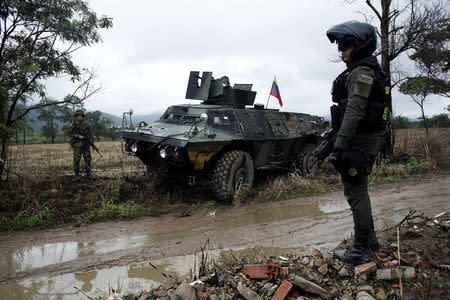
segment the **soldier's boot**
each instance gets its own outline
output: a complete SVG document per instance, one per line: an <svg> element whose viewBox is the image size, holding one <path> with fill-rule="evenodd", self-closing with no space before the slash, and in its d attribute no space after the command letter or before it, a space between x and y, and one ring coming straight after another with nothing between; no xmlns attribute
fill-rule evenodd
<svg viewBox="0 0 450 300"><path fill-rule="evenodd" d="M369 226L369 239L368 246L371 250L375 251L380 249L380 244L378 240L374 226L373 218L371 216L371 218Z"/></svg>
<svg viewBox="0 0 450 300"><path fill-rule="evenodd" d="M333 252L333 257L342 261L355 264L365 263L371 261L370 252L368 246L369 234L369 230L357 230L355 227L355 241L353 246L345 250L337 250Z"/></svg>
<svg viewBox="0 0 450 300"><path fill-rule="evenodd" d="M74 178L76 181L79 181L81 178L79 174L79 171L75 171Z"/></svg>

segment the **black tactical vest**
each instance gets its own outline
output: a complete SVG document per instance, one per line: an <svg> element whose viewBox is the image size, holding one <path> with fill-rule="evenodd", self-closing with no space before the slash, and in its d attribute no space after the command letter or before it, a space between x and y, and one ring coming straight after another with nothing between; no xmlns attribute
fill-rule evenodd
<svg viewBox="0 0 450 300"><path fill-rule="evenodd" d="M364 60L361 60L348 68L343 72L333 81L332 92L332 101L338 104L339 110L339 120L334 121L340 128L345 112L348 99L348 92L345 83L350 72L359 66L366 66L372 69L375 75L374 82L368 101L369 101L366 112L358 127L357 132L376 132L384 130L387 124L387 116L389 112L388 103L388 99L390 90L387 84L387 76L381 69L378 63L375 65Z"/></svg>

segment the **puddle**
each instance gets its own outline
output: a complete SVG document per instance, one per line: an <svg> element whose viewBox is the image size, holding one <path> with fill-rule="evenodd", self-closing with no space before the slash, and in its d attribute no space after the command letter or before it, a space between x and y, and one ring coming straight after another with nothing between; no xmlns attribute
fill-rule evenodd
<svg viewBox="0 0 450 300"><path fill-rule="evenodd" d="M110 252L130 247L135 247L142 246L152 241L151 237L147 236L133 236L126 238L120 238L87 243L73 242L46 244L35 246L21 248L11 252L0 250L0 276L6 276L9 274L54 264L61 263L97 254Z"/></svg>
<svg viewBox="0 0 450 300"><path fill-rule="evenodd" d="M212 216L205 216L212 219L204 225L177 231L171 231L148 236L133 236L87 243L75 242L45 244L17 249L12 252L0 250L0 275L4 277L22 271L26 271L45 266L81 259L111 252L154 244L158 242L175 240L205 233L212 233L223 234L223 230L231 230L235 228L256 225L262 225L307 217L318 217L348 209L348 204L344 201L326 201L328 202L305 203L293 205L285 205L265 207L247 213L231 214L233 210L225 209ZM100 295L98 289L106 292L109 286L116 288L119 277L124 284L124 294L150 288L152 286L164 281L163 275L146 263L137 263L128 265L80 273L73 273L54 276L46 276L31 278L14 282L10 282L0 285L0 299L79 299L81 294L73 287L75 286L92 296ZM152 263L165 273L181 277L186 276L193 267L195 259L193 255L167 258ZM218 254L219 250L210 251L211 255Z"/></svg>
<svg viewBox="0 0 450 300"><path fill-rule="evenodd" d="M119 281L123 286L122 294L137 293L143 290L148 290L159 285L165 279L160 270L165 274L182 278L189 275L190 270L194 269L195 255L189 255L187 256L179 256L152 262L158 270L156 270L146 262L111 268L78 273L65 274L51 277L40 277L14 282L9 282L0 286L0 299L79 299L84 296L74 288L75 286L92 297L105 295L109 286L116 289ZM208 255L213 256L219 253L218 251L210 251ZM199 259L197 255L197 264Z"/></svg>

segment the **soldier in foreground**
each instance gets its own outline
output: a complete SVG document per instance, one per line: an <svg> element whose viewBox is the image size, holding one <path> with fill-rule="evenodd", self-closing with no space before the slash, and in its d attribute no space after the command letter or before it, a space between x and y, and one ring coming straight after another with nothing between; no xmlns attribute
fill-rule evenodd
<svg viewBox="0 0 450 300"><path fill-rule="evenodd" d="M86 177L89 179L93 179L91 172L91 161L90 144L93 139L91 131L90 125L85 119L85 115L83 110L76 110L75 113L75 121L69 125L69 130L70 144L74 151L73 163L74 167L74 176L75 180L80 180L80 160L83 155L85 165L86 173Z"/></svg>
<svg viewBox="0 0 450 300"><path fill-rule="evenodd" d="M354 223L355 239L354 245L346 250L339 250L334 252L334 257L343 261L355 263L367 262L371 260L369 249L376 249L380 246L374 229L370 199L368 193L368 178L377 154L381 146L387 111L386 100L386 77L373 53L376 48L377 42L375 29L372 25L355 21L350 21L331 27L327 32L327 36L332 43L336 42L343 61L347 67L333 82L332 94L333 102L337 103L332 110L332 121L335 139L330 160L334 167L340 172L344 188L344 192L352 211Z"/></svg>

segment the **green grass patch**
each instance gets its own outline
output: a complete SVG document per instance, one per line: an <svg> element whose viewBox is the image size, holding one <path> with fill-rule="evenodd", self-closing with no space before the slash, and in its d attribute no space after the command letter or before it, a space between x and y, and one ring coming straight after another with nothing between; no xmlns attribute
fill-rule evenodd
<svg viewBox="0 0 450 300"><path fill-rule="evenodd" d="M150 210L149 208L147 209L133 202L129 202L121 204L116 204L112 201L103 200L99 208L93 208L88 215L85 220L88 222L122 219L133 218L143 215L148 214Z"/></svg>
<svg viewBox="0 0 450 300"><path fill-rule="evenodd" d="M369 185L384 184L390 183L397 182L401 181L405 179L405 177L397 176L389 175L391 176L379 177L371 177L369 180Z"/></svg>
<svg viewBox="0 0 450 300"><path fill-rule="evenodd" d="M22 229L48 225L52 222L54 215L53 211L49 208L45 206L37 212L30 212L26 210L18 212L16 216L12 218L4 217L0 217L0 231L13 231Z"/></svg>
<svg viewBox="0 0 450 300"><path fill-rule="evenodd" d="M425 160L419 159L414 158L416 157L412 157L406 164L406 168L408 172L408 173L415 174L426 173L430 168L430 167L429 163Z"/></svg>

